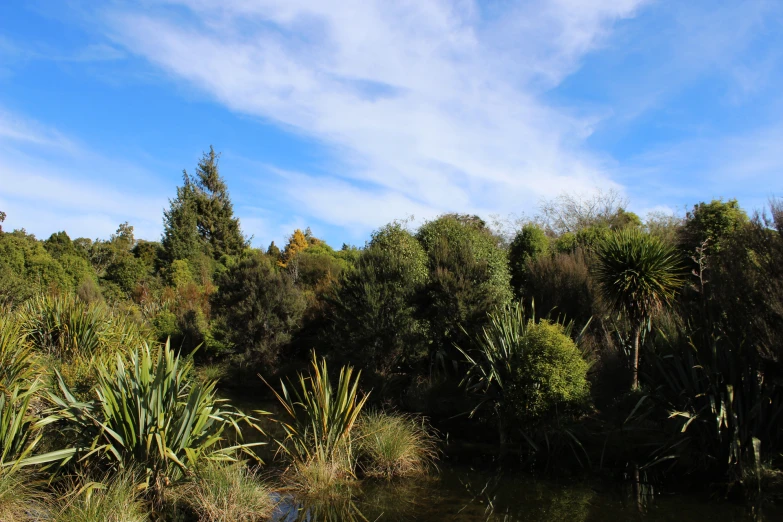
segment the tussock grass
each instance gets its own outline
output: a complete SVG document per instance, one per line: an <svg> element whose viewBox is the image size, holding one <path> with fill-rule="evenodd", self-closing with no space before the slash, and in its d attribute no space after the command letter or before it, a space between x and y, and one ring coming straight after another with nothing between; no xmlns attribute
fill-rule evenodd
<svg viewBox="0 0 783 522"><path fill-rule="evenodd" d="M411 415L375 411L362 416L359 423L359 451L364 473L368 476L388 478L408 476L422 473L433 466L438 456L437 440L423 419Z"/></svg>
<svg viewBox="0 0 783 522"><path fill-rule="evenodd" d="M187 498L187 502L202 522L254 522L267 519L271 514L274 507L270 489L259 480L255 472L247 468L244 462L228 463L213 462L206 465L201 469L195 482L190 484L181 491ZM186 499L180 494L181 501Z"/></svg>
<svg viewBox="0 0 783 522"><path fill-rule="evenodd" d="M51 504L49 496L35 486L35 476L29 472L17 469L0 468L0 521L7 522L40 522L52 520L51 515Z"/></svg>
<svg viewBox="0 0 783 522"><path fill-rule="evenodd" d="M131 471L123 471L98 481L90 481L83 477L66 483L67 491L60 500L53 522L145 522L149 520L148 508L142 497L142 490L138 487L139 475Z"/></svg>

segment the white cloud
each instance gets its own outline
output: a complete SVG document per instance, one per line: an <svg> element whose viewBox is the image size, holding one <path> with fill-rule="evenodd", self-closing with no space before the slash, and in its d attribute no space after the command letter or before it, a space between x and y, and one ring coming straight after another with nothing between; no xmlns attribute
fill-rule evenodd
<svg viewBox="0 0 783 522"><path fill-rule="evenodd" d="M0 154L4 158L0 165L0 209L7 213L4 229L23 228L41 238L64 229L73 237L107 237L116 230L118 224L127 221L134 225L136 238L156 240L160 238L162 209L168 204L149 174L135 166L95 154L58 131L7 112L0 111Z"/></svg>
<svg viewBox="0 0 783 522"><path fill-rule="evenodd" d="M309 182L288 193L291 200L303 204L303 212L326 222L370 229L393 217L449 211L509 212L532 208L541 197L551 197L565 191L591 191L597 188L621 188L606 175L602 160L582 149L593 123L544 104L540 94L574 70L584 55L601 45L617 20L634 15L642 0L576 0L534 1L499 12L474 2L300 1L235 0L217 3L204 0L184 0L142 13L133 7L115 8L105 13L108 34L117 43L208 94L235 111L267 118L291 131L316 138L331 147L335 158L328 179L311 176Z"/></svg>

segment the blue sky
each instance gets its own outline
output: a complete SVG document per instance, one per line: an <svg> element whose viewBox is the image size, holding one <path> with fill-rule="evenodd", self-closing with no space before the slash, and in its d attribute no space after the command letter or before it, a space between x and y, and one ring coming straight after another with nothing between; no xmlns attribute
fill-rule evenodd
<svg viewBox="0 0 783 522"><path fill-rule="evenodd" d="M124 220L135 226L138 238L159 239L163 212L185 169L191 170L210 144L222 153L220 165L245 232L260 246L284 240L295 228L307 226L335 246L363 243L372 230L393 219L413 216L418 222L452 210L486 216L535 215L540 202L566 192L585 195L615 189L643 216L652 210L678 213L701 200L736 197L750 211L783 191L783 1L566 0L486 1L280 0L4 1L0 5L0 208L7 213L6 229L24 228L42 238L64 228L71 236L106 237Z"/></svg>

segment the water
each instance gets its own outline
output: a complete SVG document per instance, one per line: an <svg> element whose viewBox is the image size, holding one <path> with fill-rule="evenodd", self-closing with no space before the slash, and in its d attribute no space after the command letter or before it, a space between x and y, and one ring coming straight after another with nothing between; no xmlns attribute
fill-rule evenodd
<svg viewBox="0 0 783 522"><path fill-rule="evenodd" d="M599 487L585 482L553 482L519 474L499 474L467 467L468 466L441 466L440 472L427 477L396 481L366 481L352 492L329 500L300 500L290 497L283 497L274 520L278 522L355 521L385 521L532 522L665 521L708 522L754 521L750 511L744 506L691 495L637 495L632 487L619 484ZM766 511L764 521L783 520L783 511Z"/></svg>
<svg viewBox="0 0 783 522"><path fill-rule="evenodd" d="M602 483L587 481L560 481L546 480L523 473L501 472L446 460L440 463L438 471L423 477L392 481L364 480L350 491L327 500L298 498L288 495L282 495L273 521L279 522L442 521L467 522L614 522L634 521L653 522L673 521L694 522L762 522L783 521L783 509L766 506L762 513L752 513L747 506L711 498L707 495L679 494L659 494L650 486L633 487L631 483ZM279 413L279 405L273 401L234 395L231 402L247 413L259 409ZM249 434L247 442L283 436L279 426L264 417L261 422L267 436L257 440L257 435ZM268 464L273 462L276 445L270 444L261 448L260 454Z"/></svg>

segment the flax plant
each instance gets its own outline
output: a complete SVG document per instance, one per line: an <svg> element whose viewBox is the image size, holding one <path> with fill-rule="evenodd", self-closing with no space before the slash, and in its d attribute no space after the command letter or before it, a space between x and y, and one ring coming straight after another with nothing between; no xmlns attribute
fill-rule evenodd
<svg viewBox="0 0 783 522"><path fill-rule="evenodd" d="M281 392L273 391L289 417L286 421L280 421L286 435L283 440L277 441L280 449L291 461L300 478L305 480L304 488L318 489L318 485L325 485L343 476L353 477L355 462L352 445L352 431L369 394L360 395L358 389L361 372L354 375L352 367L341 368L336 387L329 381L327 364L323 358L319 363L313 351L311 375L299 374L297 384L290 382L287 387L281 380Z"/></svg>
<svg viewBox="0 0 783 522"><path fill-rule="evenodd" d="M251 447L264 443L244 444L239 426L240 421L257 430L254 419L243 414L216 398L215 382L201 382L192 378L192 360L180 358L167 344L153 351L147 344L130 352L128 366L119 354L114 367L99 363L97 371L96 399L86 402L78 401L59 375L59 394L49 394L57 409L52 417L64 423L64 431L73 435L79 450L80 459L121 469L140 465L145 471L144 487L152 488L156 496L162 491L162 487L191 473L198 463L213 460L235 461L238 450L255 458ZM226 444L228 428L234 428L240 443L232 445Z"/></svg>

